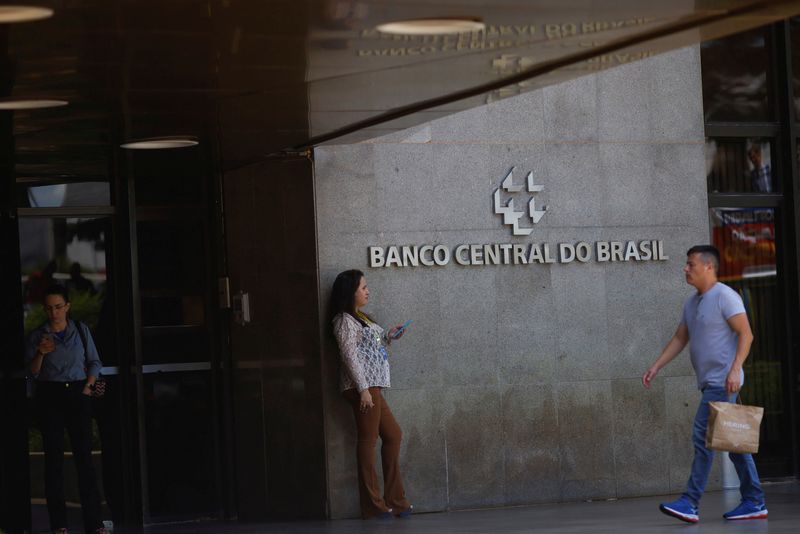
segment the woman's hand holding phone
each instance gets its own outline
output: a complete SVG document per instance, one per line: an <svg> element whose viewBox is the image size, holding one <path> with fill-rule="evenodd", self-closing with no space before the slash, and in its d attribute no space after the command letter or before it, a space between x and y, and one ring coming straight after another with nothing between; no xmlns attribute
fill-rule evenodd
<svg viewBox="0 0 800 534"><path fill-rule="evenodd" d="M398 339L402 337L406 329L414 320L410 320L401 326L396 327L390 331L389 336L392 339Z"/></svg>

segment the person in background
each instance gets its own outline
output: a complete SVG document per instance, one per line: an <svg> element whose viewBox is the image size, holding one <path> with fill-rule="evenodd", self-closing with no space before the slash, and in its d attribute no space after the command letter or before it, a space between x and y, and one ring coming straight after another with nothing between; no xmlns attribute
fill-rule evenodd
<svg viewBox="0 0 800 534"><path fill-rule="evenodd" d="M760 143L753 143L747 151L748 158L754 168L750 171L751 185L753 191L760 192L771 193L772 189L771 168L769 164L764 164L763 161L762 149Z"/></svg>
<svg viewBox="0 0 800 534"><path fill-rule="evenodd" d="M45 492L51 531L56 534L64 534L68 532L63 473L64 429L68 432L77 469L84 528L86 534L108 534L100 517L100 498L91 456L91 397L102 366L89 329L84 325L68 319L70 305L67 290L59 285L52 285L44 291L44 306L49 320L30 333L26 343L25 362L36 381L35 402L42 434L45 460Z"/></svg>
<svg viewBox="0 0 800 534"><path fill-rule="evenodd" d="M67 285L69 289L77 292L84 293L88 292L88 293L92 294L96 293L94 286L91 281L86 278L82 275L81 266L79 262L73 262L70 268L70 279Z"/></svg>
<svg viewBox="0 0 800 534"><path fill-rule="evenodd" d="M24 303L37 305L43 301L45 290L54 283L54 275L57 270L57 265L55 261L51 259L41 271L35 271L30 274L24 288Z"/></svg>

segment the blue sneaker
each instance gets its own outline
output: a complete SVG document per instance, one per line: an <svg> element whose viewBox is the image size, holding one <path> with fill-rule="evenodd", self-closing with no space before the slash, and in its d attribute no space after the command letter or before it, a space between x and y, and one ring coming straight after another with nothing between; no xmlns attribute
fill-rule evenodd
<svg viewBox="0 0 800 534"><path fill-rule="evenodd" d="M662 513L690 523L697 523L699 520L698 509L694 506L685 498L682 497L674 501L660 504L659 508Z"/></svg>
<svg viewBox="0 0 800 534"><path fill-rule="evenodd" d="M730 511L723 514L723 517L728 520L768 519L768 511L765 504L757 504L743 500L737 507Z"/></svg>

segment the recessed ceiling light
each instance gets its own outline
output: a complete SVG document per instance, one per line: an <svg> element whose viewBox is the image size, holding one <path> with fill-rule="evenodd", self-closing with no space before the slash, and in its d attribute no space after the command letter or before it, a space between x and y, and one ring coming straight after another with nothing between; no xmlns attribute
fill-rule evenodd
<svg viewBox="0 0 800 534"><path fill-rule="evenodd" d="M34 6L0 6L0 24L27 22L39 20L51 17L54 13L52 9Z"/></svg>
<svg viewBox="0 0 800 534"><path fill-rule="evenodd" d="M150 150L163 149L184 148L198 145L197 139L189 136L171 136L169 137L162 137L136 140L119 145L123 148L135 150Z"/></svg>
<svg viewBox="0 0 800 534"><path fill-rule="evenodd" d="M392 22L379 25L376 29L382 33L406 35L431 35L454 34L475 32L485 30L485 24L478 19L468 18L439 18L435 19L416 19Z"/></svg>
<svg viewBox="0 0 800 534"><path fill-rule="evenodd" d="M47 99L17 99L13 100L0 100L0 110L18 110L41 109L46 108L59 107L68 105L68 101Z"/></svg>

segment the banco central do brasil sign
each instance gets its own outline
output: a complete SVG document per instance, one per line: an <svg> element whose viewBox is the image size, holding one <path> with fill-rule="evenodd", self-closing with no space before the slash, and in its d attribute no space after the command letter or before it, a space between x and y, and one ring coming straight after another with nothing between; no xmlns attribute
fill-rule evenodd
<svg viewBox="0 0 800 534"><path fill-rule="evenodd" d="M445 266L452 263L464 266L550 264L599 262L665 261L670 258L665 254L663 240L629 240L625 241L606 241L567 243L528 243L460 244L452 248L441 244L373 246L368 247L369 266L373 268L390 267L424 267ZM535 225L546 215L548 206L537 209L533 195L542 191L544 186L535 184L532 171L527 174L525 185L514 185L512 167L493 194L494 213L502 217L503 224L510 227L513 235L524 236L532 234L533 228L528 223ZM530 195L525 210L515 209L513 197L503 201L501 190L511 194L523 192L524 189Z"/></svg>

